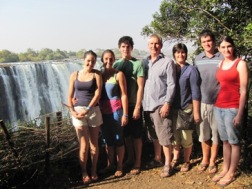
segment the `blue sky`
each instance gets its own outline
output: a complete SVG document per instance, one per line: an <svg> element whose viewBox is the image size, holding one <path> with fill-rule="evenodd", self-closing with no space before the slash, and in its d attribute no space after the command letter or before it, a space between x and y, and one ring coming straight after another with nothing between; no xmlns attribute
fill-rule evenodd
<svg viewBox="0 0 252 189"><path fill-rule="evenodd" d="M117 43L119 38L124 35L129 35L133 37L137 49L147 50L147 39L140 34L144 26L150 24L153 18L152 15L159 10L162 0L85 0L0 0L0 50L6 49L17 53L24 52L29 48L36 50L40 50L43 48L77 51L81 49L93 49L100 48L104 49L111 48L117 48Z"/></svg>

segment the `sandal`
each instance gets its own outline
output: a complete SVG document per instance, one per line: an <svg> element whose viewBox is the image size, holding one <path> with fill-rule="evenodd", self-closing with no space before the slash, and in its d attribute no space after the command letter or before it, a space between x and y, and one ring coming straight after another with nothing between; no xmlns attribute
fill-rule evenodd
<svg viewBox="0 0 252 189"><path fill-rule="evenodd" d="M98 176L92 176L91 179L92 182L97 182L99 180Z"/></svg>
<svg viewBox="0 0 252 189"><path fill-rule="evenodd" d="M190 162L185 162L182 166L180 170L181 172L185 172L189 171L190 167Z"/></svg>
<svg viewBox="0 0 252 189"><path fill-rule="evenodd" d="M119 178L123 176L123 172L121 170L117 170L114 175L115 178Z"/></svg>
<svg viewBox="0 0 252 189"><path fill-rule="evenodd" d="M174 168L179 164L178 159L173 159L171 163L172 170Z"/></svg>
<svg viewBox="0 0 252 189"><path fill-rule="evenodd" d="M213 182L217 182L221 180L220 179L224 177L226 175L222 175L219 174L215 175L212 179Z"/></svg>
<svg viewBox="0 0 252 189"><path fill-rule="evenodd" d="M91 183L91 180L89 176L87 175L85 176L83 176L82 179L83 183L86 185Z"/></svg>
<svg viewBox="0 0 252 189"><path fill-rule="evenodd" d="M131 171L130 170L130 174L134 175L138 175L141 171L140 172L140 167L133 167Z"/></svg>
<svg viewBox="0 0 252 189"><path fill-rule="evenodd" d="M229 179L224 178L220 179L218 183L217 184L222 187L224 187L228 185L236 179L234 177L230 177Z"/></svg>
<svg viewBox="0 0 252 189"><path fill-rule="evenodd" d="M201 163L198 168L199 173L200 172L202 172L206 171L209 165L210 164L205 164Z"/></svg>
<svg viewBox="0 0 252 189"><path fill-rule="evenodd" d="M213 166L209 166L208 169L209 174L215 174L218 170L218 169L217 165L211 165Z"/></svg>
<svg viewBox="0 0 252 189"><path fill-rule="evenodd" d="M171 167L168 165L164 165L163 169L160 176L163 178L168 177L171 175Z"/></svg>

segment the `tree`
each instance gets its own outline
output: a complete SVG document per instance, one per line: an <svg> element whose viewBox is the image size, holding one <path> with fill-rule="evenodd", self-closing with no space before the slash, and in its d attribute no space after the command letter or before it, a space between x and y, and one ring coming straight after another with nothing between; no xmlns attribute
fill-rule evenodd
<svg viewBox="0 0 252 189"><path fill-rule="evenodd" d="M142 35L147 36L153 33L157 33L165 39L163 40L191 40L196 41L198 33L204 29L209 29L216 33L217 38L221 35L230 35L236 42L238 54L248 58L251 57L252 51L251 37L252 25L252 0L241 0L237 1L227 0L162 0L159 11L153 15L153 21L142 29Z"/></svg>
<svg viewBox="0 0 252 189"><path fill-rule="evenodd" d="M14 62L18 62L19 60L19 59L18 55L7 50L4 50L0 51L0 63L5 63Z"/></svg>
<svg viewBox="0 0 252 189"><path fill-rule="evenodd" d="M38 56L39 60L51 60L53 52L54 51L48 48L45 48L43 49L40 51L39 50Z"/></svg>
<svg viewBox="0 0 252 189"><path fill-rule="evenodd" d="M82 59L84 54L86 51L85 49L83 49L79 50L76 54L77 58L78 58Z"/></svg>

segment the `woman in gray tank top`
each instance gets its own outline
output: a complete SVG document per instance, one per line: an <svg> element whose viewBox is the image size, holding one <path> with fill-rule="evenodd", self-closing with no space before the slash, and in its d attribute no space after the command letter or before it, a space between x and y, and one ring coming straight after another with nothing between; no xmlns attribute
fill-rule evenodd
<svg viewBox="0 0 252 189"><path fill-rule="evenodd" d="M72 117L72 121L76 131L80 146L79 155L80 159L80 163L82 171L82 179L84 184L88 184L93 181L93 182L98 180L97 171L98 151L99 153L98 143L98 139L100 128L101 123L102 125L102 116L98 104L101 94L102 84L102 80L101 73L98 71L93 69L96 62L97 55L91 50L84 53L84 65L82 70L75 72L71 74L70 79L68 95L68 104L69 104ZM91 173L91 177L88 175L86 167L88 156L89 147L92 161Z"/></svg>

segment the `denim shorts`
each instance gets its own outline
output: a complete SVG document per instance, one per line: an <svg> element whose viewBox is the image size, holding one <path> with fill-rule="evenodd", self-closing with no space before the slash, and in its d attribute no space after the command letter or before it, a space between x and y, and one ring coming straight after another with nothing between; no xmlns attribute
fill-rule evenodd
<svg viewBox="0 0 252 189"><path fill-rule="evenodd" d="M121 125L121 120L123 113L122 109L119 109L114 112L110 114L103 114L103 123L101 127L102 134L104 141L107 145L108 146L114 146L114 145L118 147L122 146L124 144L123 133L123 128Z"/></svg>
<svg viewBox="0 0 252 189"><path fill-rule="evenodd" d="M219 108L215 106L214 109L214 114L218 128L219 136L220 134L220 139L223 141L227 141L231 144L239 144L240 142L240 126L234 126L233 121L234 117L237 115L238 109L236 108Z"/></svg>

